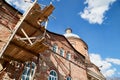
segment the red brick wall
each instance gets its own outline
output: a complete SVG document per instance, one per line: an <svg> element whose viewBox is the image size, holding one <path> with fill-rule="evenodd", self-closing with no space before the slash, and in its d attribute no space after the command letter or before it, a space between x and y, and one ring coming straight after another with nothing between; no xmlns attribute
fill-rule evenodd
<svg viewBox="0 0 120 80"><path fill-rule="evenodd" d="M40 53L43 55L40 57L44 56L43 61L43 62L40 67L41 68L43 68L40 72L44 74L45 75L41 75L38 77L42 76L41 77L42 80L45 76L47 78L43 80L47 80L48 74L49 76L49 71L51 70L55 70L57 72L58 76L58 80L65 80L67 76L72 76L70 77L74 80L87 80L86 68L85 67L84 62L83 64L81 60L81 63L78 63L78 61L75 61L74 56L74 55L79 54L75 52L70 45L63 36L50 33L48 35L50 36L49 40L48 40L51 46L50 49L52 49L52 46L54 43L58 45L58 52L56 53L55 54L52 50L48 50L43 53ZM67 60L66 58L66 54L68 50L70 52L72 56L71 60ZM61 47L65 50L64 57L63 57L60 55L59 50ZM80 58L79 55L78 57ZM77 59L80 60L82 59Z"/></svg>
<svg viewBox="0 0 120 80"><path fill-rule="evenodd" d="M2 0L0 2L1 3L0 8L0 53L1 51L5 45L8 41L10 37L10 35L11 35L14 28L19 19L19 16L22 15L6 3L4 2L6 1Z"/></svg>

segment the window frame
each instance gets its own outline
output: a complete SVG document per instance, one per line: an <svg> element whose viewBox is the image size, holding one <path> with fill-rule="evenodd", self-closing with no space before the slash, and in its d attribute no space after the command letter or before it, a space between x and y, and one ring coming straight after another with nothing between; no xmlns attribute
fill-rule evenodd
<svg viewBox="0 0 120 80"><path fill-rule="evenodd" d="M52 48L53 52L57 53L58 49L58 45L57 44L53 44Z"/></svg>
<svg viewBox="0 0 120 80"><path fill-rule="evenodd" d="M48 80L54 80L58 80L58 75L56 71L55 70L51 70L48 77ZM52 73L53 73L53 74L52 75ZM50 79L50 78L51 78L52 79Z"/></svg>
<svg viewBox="0 0 120 80"><path fill-rule="evenodd" d="M22 73L21 80L32 80L33 79L36 68L36 63L34 62L26 62L25 65L24 69Z"/></svg>
<svg viewBox="0 0 120 80"><path fill-rule="evenodd" d="M67 80L71 80L73 79L69 76L65 79Z"/></svg>
<svg viewBox="0 0 120 80"><path fill-rule="evenodd" d="M60 55L64 57L64 52L65 52L63 48L60 48Z"/></svg>
<svg viewBox="0 0 120 80"><path fill-rule="evenodd" d="M71 60L71 53L69 52L67 52L66 57L67 60Z"/></svg>

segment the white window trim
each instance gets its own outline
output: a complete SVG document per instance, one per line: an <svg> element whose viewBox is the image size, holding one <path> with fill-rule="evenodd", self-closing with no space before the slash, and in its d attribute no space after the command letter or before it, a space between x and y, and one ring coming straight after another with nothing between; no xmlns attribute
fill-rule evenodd
<svg viewBox="0 0 120 80"><path fill-rule="evenodd" d="M29 76L27 75L22 74L22 76L29 77L30 80L33 80L36 69L36 65L33 61L32 63L30 62L26 62L28 65L28 63L33 64L35 64L35 68L33 69L34 68L30 69L33 70L33 75L31 72ZM28 75L28 70L31 68L25 65L25 68L23 69L27 68L27 73ZM24 80L22 78L21 76L21 80ZM31 74L32 74L32 75L31 76Z"/></svg>
<svg viewBox="0 0 120 80"><path fill-rule="evenodd" d="M60 55L64 57L64 49L62 47L60 50ZM61 55L61 49L63 51Z"/></svg>
<svg viewBox="0 0 120 80"><path fill-rule="evenodd" d="M49 74L48 79L49 80L50 75L51 77L54 78L55 80L58 80L58 75L57 72L55 70L51 70L50 73L53 71L54 72L56 73L56 77L54 76ZM55 78L56 78L56 79Z"/></svg>
<svg viewBox="0 0 120 80"><path fill-rule="evenodd" d="M71 54L69 53L67 53L66 56L67 59L70 60L71 60Z"/></svg>
<svg viewBox="0 0 120 80"><path fill-rule="evenodd" d="M53 52L57 53L58 51L58 47L55 43L52 47ZM54 48L56 48L55 50L54 52Z"/></svg>

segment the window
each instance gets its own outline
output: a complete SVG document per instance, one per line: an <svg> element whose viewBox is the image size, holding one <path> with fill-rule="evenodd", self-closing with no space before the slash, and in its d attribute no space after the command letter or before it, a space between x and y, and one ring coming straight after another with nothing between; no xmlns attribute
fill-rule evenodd
<svg viewBox="0 0 120 80"><path fill-rule="evenodd" d="M69 61L71 58L71 54L69 53L67 53L66 57Z"/></svg>
<svg viewBox="0 0 120 80"><path fill-rule="evenodd" d="M56 71L52 70L51 70L49 75L48 80L59 80L57 79L57 75Z"/></svg>
<svg viewBox="0 0 120 80"><path fill-rule="evenodd" d="M60 50L60 55L63 56L64 56L64 49L62 47Z"/></svg>
<svg viewBox="0 0 120 80"><path fill-rule="evenodd" d="M35 70L36 66L37 65L33 62L26 62L25 67L22 74L22 79L20 80L32 80Z"/></svg>
<svg viewBox="0 0 120 80"><path fill-rule="evenodd" d="M56 52L57 52L58 48L58 47L55 43L53 46L53 51Z"/></svg>
<svg viewBox="0 0 120 80"><path fill-rule="evenodd" d="M72 80L71 77L67 77L66 80Z"/></svg>

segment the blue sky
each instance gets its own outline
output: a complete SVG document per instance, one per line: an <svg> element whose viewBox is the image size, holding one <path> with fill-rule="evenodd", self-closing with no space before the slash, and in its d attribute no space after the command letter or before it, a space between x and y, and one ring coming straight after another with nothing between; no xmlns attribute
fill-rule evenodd
<svg viewBox="0 0 120 80"><path fill-rule="evenodd" d="M107 77L116 77L114 76L120 77L120 36L119 37L120 31L120 0L39 0L37 1L41 4L48 5L51 1L54 6L55 6L55 10L53 12L52 16L54 16L54 18L52 17L49 18L49 21L47 29L53 32L60 33L58 34L63 34L65 33L65 29L69 27L72 28L73 32L74 33L78 35L88 44L89 48L89 54L92 62L99 66L103 65L102 66L104 67L100 68L103 74ZM21 0L5 0L7 1L13 5L14 3L14 6L18 6L15 8L22 10L23 12L26 8L27 9L29 3L25 3Z"/></svg>

